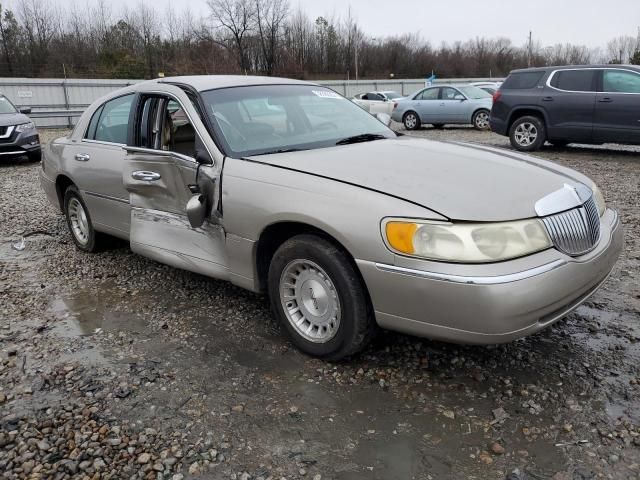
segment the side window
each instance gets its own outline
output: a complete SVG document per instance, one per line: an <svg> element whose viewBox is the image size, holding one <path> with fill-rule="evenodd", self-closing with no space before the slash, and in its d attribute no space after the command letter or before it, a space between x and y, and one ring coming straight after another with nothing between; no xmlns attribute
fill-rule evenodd
<svg viewBox="0 0 640 480"><path fill-rule="evenodd" d="M134 95L130 94L117 98L105 103L96 126L94 140L123 144L127 144L127 136L130 113Z"/></svg>
<svg viewBox="0 0 640 480"><path fill-rule="evenodd" d="M459 90L449 87L443 87L442 90L442 99L445 100L457 100L465 97L458 91Z"/></svg>
<svg viewBox="0 0 640 480"><path fill-rule="evenodd" d="M94 113L91 119L88 127L85 133L84 138L89 139L94 139L98 122L104 106L100 106Z"/></svg>
<svg viewBox="0 0 640 480"><path fill-rule="evenodd" d="M596 70L565 70L556 72L550 82L551 86L563 90L578 92L588 92L595 91L595 76Z"/></svg>
<svg viewBox="0 0 640 480"><path fill-rule="evenodd" d="M379 94L374 93L370 93L369 96L369 100L380 101L384 100L383 99Z"/></svg>
<svg viewBox="0 0 640 480"><path fill-rule="evenodd" d="M546 72L543 69L542 71L524 72L511 73L501 86L501 90L516 89L529 89L535 87Z"/></svg>
<svg viewBox="0 0 640 480"><path fill-rule="evenodd" d="M438 99L438 95L440 88L428 88L430 89L425 89L422 93L418 95L417 99L420 100L436 100Z"/></svg>
<svg viewBox="0 0 640 480"><path fill-rule="evenodd" d="M603 74L603 92L620 93L640 93L640 74L633 73L628 71L618 70L605 70Z"/></svg>
<svg viewBox="0 0 640 480"><path fill-rule="evenodd" d="M170 98L158 96L147 97L142 104L140 121L138 125L138 145L148 148L174 152L194 158L196 153L196 132L181 104Z"/></svg>

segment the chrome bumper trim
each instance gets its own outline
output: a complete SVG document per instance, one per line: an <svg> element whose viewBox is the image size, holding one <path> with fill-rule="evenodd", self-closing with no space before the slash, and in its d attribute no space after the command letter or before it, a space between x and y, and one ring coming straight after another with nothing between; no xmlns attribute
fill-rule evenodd
<svg viewBox="0 0 640 480"><path fill-rule="evenodd" d="M524 271L509 274L494 276L464 276L419 270L378 263L375 264L378 269L382 271L441 281L463 284L476 285L489 285L509 283L529 278L549 272L566 264L567 262L561 258L552 262Z"/></svg>

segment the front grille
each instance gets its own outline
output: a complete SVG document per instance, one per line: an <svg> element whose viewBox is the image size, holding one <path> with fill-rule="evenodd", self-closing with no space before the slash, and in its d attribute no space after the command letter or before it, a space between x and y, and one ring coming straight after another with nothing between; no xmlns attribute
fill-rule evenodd
<svg viewBox="0 0 640 480"><path fill-rule="evenodd" d="M594 248L599 239L600 231L600 219L598 209L592 196L580 207L557 214L552 215L542 218L548 233L555 247L566 254L573 256L577 256L586 253Z"/></svg>
<svg viewBox="0 0 640 480"><path fill-rule="evenodd" d="M6 134L7 130L8 127L6 126L0 126L0 136Z"/></svg>

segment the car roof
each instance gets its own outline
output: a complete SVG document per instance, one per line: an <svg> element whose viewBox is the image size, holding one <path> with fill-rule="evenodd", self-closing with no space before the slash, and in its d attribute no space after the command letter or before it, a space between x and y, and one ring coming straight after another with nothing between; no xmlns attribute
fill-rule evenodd
<svg viewBox="0 0 640 480"><path fill-rule="evenodd" d="M180 76L160 78L136 84L142 86L147 86L151 83L156 83L179 84L188 85L198 91L203 91L215 89L242 86L273 85L280 85L284 84L297 85L317 85L315 83L285 78L261 76L225 75L194 75L192 76Z"/></svg>
<svg viewBox="0 0 640 480"><path fill-rule="evenodd" d="M640 67L636 65L622 64L595 64L591 65L570 65L558 66L536 67L517 69L513 70L509 73L515 73L532 72L539 71L560 70L583 69L591 69L614 68L622 68L640 71Z"/></svg>

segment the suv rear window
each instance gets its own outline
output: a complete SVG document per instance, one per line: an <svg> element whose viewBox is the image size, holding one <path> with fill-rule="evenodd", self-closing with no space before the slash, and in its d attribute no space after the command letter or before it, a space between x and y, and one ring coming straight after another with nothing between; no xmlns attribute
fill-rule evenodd
<svg viewBox="0 0 640 480"><path fill-rule="evenodd" d="M555 72L549 84L557 89L577 92L595 92L595 70L565 70Z"/></svg>
<svg viewBox="0 0 640 480"><path fill-rule="evenodd" d="M511 89L527 89L534 88L538 83L545 73L545 71L533 71L531 72L523 72L511 73L501 86L500 90Z"/></svg>

